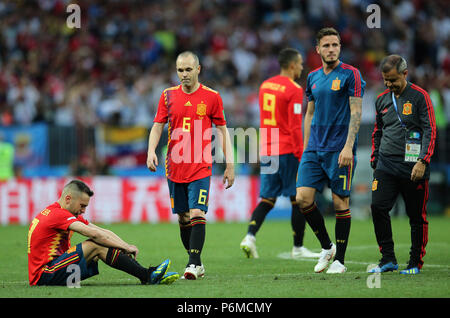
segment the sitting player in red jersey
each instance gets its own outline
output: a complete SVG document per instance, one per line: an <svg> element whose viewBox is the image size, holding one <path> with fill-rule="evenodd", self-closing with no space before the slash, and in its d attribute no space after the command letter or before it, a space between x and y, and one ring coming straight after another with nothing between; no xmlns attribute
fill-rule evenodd
<svg viewBox="0 0 450 318"><path fill-rule="evenodd" d="M82 215L85 211L94 193L86 184L78 180L72 180L64 188L58 201L47 207L36 216L31 223L28 233L28 268L30 285L53 285L68 286L72 279L73 275L69 265L75 264L79 266L79 281L94 276L98 274L98 259L112 267L126 272L138 278L142 284L169 284L173 282L180 276L175 272L167 272L171 260L166 260L156 267L143 268L135 259L139 251L136 246L128 244L113 232L99 227L87 221ZM74 231L90 239L71 247L70 239Z"/></svg>
<svg viewBox="0 0 450 318"><path fill-rule="evenodd" d="M204 268L200 257L205 238L206 215L208 208L208 203L210 180L212 173L212 154L211 150L212 130L212 124L215 124L226 161L226 167L223 178L223 183L228 183L226 187L231 187L234 182L234 168L230 137L226 124L222 101L219 93L199 83L198 78L201 67L197 56L189 50L178 55L176 63L177 74L180 80L181 85L165 89L161 95L156 116L149 136L147 165L150 171L155 171L158 164L158 158L155 151L166 123L168 123L168 142L165 168L168 181L172 212L178 215L181 239L183 244L189 255L189 259L184 275L185 279L195 279L204 276Z"/></svg>

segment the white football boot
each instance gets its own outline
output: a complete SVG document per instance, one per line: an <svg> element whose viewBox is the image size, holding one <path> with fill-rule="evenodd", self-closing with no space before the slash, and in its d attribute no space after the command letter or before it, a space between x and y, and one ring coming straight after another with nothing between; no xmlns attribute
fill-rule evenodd
<svg viewBox="0 0 450 318"><path fill-rule="evenodd" d="M332 260L336 253L336 245L332 242L332 247L329 249L322 249L318 262L314 268L315 273L319 273L321 272L327 268L331 260Z"/></svg>
<svg viewBox="0 0 450 318"><path fill-rule="evenodd" d="M195 280L198 278L204 277L205 271L203 264L202 265L198 265L190 264L185 270L183 277L188 280Z"/></svg>
<svg viewBox="0 0 450 318"><path fill-rule="evenodd" d="M240 244L241 249L245 254L247 258L255 258L255 259L259 258L259 256L256 249L256 240L255 236L247 234L244 238Z"/></svg>
<svg viewBox="0 0 450 318"><path fill-rule="evenodd" d="M339 260L335 260L329 267L326 273L329 274L336 274L345 273L347 269Z"/></svg>

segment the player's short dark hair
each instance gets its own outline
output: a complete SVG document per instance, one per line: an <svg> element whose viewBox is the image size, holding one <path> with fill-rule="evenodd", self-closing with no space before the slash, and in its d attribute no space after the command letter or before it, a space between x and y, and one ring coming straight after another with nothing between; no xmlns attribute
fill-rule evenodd
<svg viewBox="0 0 450 318"><path fill-rule="evenodd" d="M321 28L323 29L319 30L316 36L316 44L319 45L320 41L324 36L328 36L333 35L338 37L339 41L340 44L341 40L341 39L338 31L335 29L331 27L327 27L325 28Z"/></svg>
<svg viewBox="0 0 450 318"><path fill-rule="evenodd" d="M200 65L199 59L198 55L191 51L183 51L185 52L181 52L177 57L177 61L180 57L184 57L191 56L194 60L196 65Z"/></svg>
<svg viewBox="0 0 450 318"><path fill-rule="evenodd" d="M289 67L290 63L297 60L300 53L296 49L290 48L284 48L279 52L278 59L279 64L282 69L286 69Z"/></svg>
<svg viewBox="0 0 450 318"><path fill-rule="evenodd" d="M71 180L65 187L65 188L78 190L78 192L86 193L89 197L92 197L94 194L94 192L83 182L79 180Z"/></svg>
<svg viewBox="0 0 450 318"><path fill-rule="evenodd" d="M395 68L399 74L403 73L407 68L407 63L405 59L399 55L395 54L387 56L381 61L380 66L381 72L385 73L390 72L395 66Z"/></svg>

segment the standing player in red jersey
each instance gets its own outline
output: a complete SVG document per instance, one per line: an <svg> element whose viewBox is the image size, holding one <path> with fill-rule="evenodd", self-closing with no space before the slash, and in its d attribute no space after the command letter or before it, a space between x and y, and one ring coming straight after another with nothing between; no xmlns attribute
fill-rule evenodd
<svg viewBox="0 0 450 318"><path fill-rule="evenodd" d="M71 281L72 272L68 266L74 264L78 265L80 275L79 279L83 280L98 274L98 258L111 267L124 271L138 278L142 284L169 284L173 282L180 276L176 273L166 273L171 261L166 260L157 267L143 268L135 259L139 251L136 246L128 244L113 232L99 227L87 221L82 215L89 204L90 198L94 194L86 184L78 180L72 180L64 188L58 201L49 206L38 214L31 223L28 233L28 268L30 285L53 285L68 286L69 280ZM70 247L70 239L74 231L90 238L76 246Z"/></svg>
<svg viewBox="0 0 450 318"><path fill-rule="evenodd" d="M198 79L201 68L198 58L194 53L187 51L178 55L176 63L177 74L180 80L181 85L165 89L161 95L155 120L149 136L147 164L150 171L155 171L158 164L158 158L155 151L166 123L168 123L168 140L167 155L165 165L169 188L172 212L178 215L181 240L189 255L187 266L184 274L184 278L193 280L204 276L204 267L201 261L201 253L205 239L206 215L208 207L210 180L212 173L212 157L211 150L212 124L216 125L218 135L226 160L226 168L224 172L223 181L227 189L234 184L234 168L230 137L227 129L222 100L219 93L201 84Z"/></svg>
<svg viewBox="0 0 450 318"><path fill-rule="evenodd" d="M281 69L280 74L264 81L260 87L259 94L261 136L260 140L261 148L260 154L261 158L261 188L260 192L261 200L253 212L251 218L247 234L239 246L248 258L258 258L255 241L255 236L264 221L266 216L274 206L278 196L290 196L292 207L291 222L294 238L294 245L292 251L292 257L318 257L319 253L313 253L303 246L303 241L305 225L305 220L295 199L296 191L296 174L303 150L302 125L302 113L303 89L294 80L299 78L303 69L303 60L301 54L296 50L289 47L280 51L278 58Z"/></svg>

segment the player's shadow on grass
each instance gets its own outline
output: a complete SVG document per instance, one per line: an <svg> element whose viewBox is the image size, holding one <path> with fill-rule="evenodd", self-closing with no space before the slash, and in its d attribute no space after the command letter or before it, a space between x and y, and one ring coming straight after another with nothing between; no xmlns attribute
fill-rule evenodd
<svg viewBox="0 0 450 318"><path fill-rule="evenodd" d="M141 283L137 282L109 282L111 283L105 282L84 282L86 283L81 283L81 284L80 288L87 287L114 287L133 286L141 286L145 287L150 286L152 285L142 285Z"/></svg>

